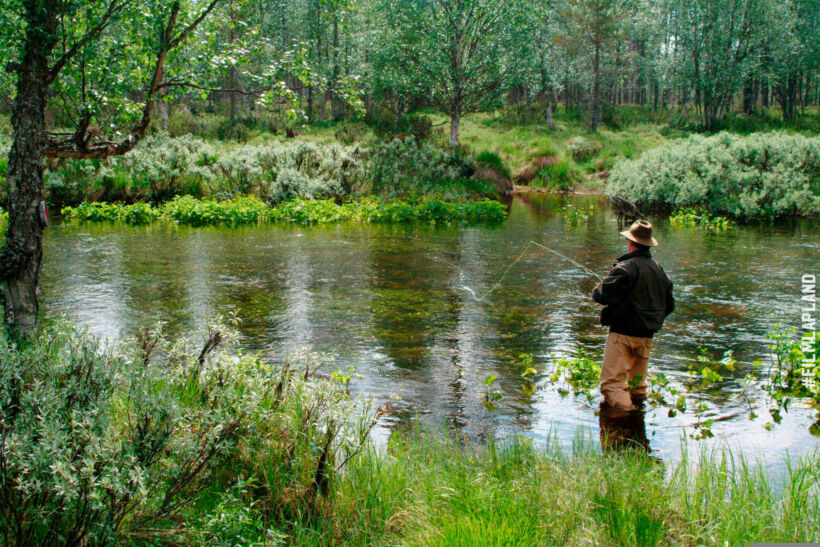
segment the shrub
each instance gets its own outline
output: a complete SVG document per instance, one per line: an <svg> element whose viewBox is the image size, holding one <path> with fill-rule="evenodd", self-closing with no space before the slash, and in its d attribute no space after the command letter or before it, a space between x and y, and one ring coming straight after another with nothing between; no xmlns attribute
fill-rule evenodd
<svg viewBox="0 0 820 547"><path fill-rule="evenodd" d="M364 139L367 133L366 127L356 124L345 123L338 129L334 133L335 138L344 145L351 145Z"/></svg>
<svg viewBox="0 0 820 547"><path fill-rule="evenodd" d="M236 534L275 539L278 517L314 511L328 489L334 471L358 451L376 420L368 405L352 402L343 375L336 374L325 380L314 380L320 356L303 354L277 368L261 361L257 355L240 355L231 348L235 337L229 328L213 324L203 345L186 339L171 343L158 331L146 331L116 353L61 322L40 333L36 341L23 347L0 338L0 395L3 429L0 451L3 494L0 498L0 531L6 544L114 544L135 542L153 544L164 536L162 526L173 527L176 538L184 539L187 527L173 526L182 511L191 520L204 511L211 522L220 506L236 504L236 496L207 496L242 484L254 483L254 497L269 512L231 515L222 525Z"/></svg>
<svg viewBox="0 0 820 547"><path fill-rule="evenodd" d="M486 168L489 168L493 170L497 173L507 178L511 178L510 170L509 169L498 154L488 151L484 151L475 156L475 163Z"/></svg>
<svg viewBox="0 0 820 547"><path fill-rule="evenodd" d="M754 218L793 215L811 216L820 214L820 138L780 133L764 133L746 136L722 133L709 137L696 135L683 140L672 142L646 152L635 160L622 160L613 167L607 186L607 194L618 194L638 203L663 207L691 207L707 210L715 214L726 214L736 217Z"/></svg>
<svg viewBox="0 0 820 547"><path fill-rule="evenodd" d="M232 123L229 118L221 123L217 129L217 137L222 141L230 140L238 142L245 142L248 140L250 133L250 128L254 125L252 121L248 122L241 120L236 120Z"/></svg>
<svg viewBox="0 0 820 547"><path fill-rule="evenodd" d="M558 190L565 190L570 189L579 177L575 167L568 158L563 158L552 163L537 171L535 181L535 185Z"/></svg>
<svg viewBox="0 0 820 547"><path fill-rule="evenodd" d="M410 118L409 122L410 128L410 133L415 137L417 141L428 141L432 136L432 120L426 116L415 116Z"/></svg>
<svg viewBox="0 0 820 547"><path fill-rule="evenodd" d="M431 185L447 181L458 181L472 176L474 168L471 160L455 151L444 150L426 142L418 142L413 136L405 139L397 139L376 146L370 151L372 190L376 194L395 197L407 194L427 193Z"/></svg>
<svg viewBox="0 0 820 547"><path fill-rule="evenodd" d="M198 127L196 118L190 110L186 108L179 108L173 110L168 119L168 131L171 136L178 137L188 134L194 135L198 134Z"/></svg>
<svg viewBox="0 0 820 547"><path fill-rule="evenodd" d="M598 153L601 149L600 143L595 142L591 142L581 136L577 136L569 140L566 145L568 153L575 161L580 163L588 160Z"/></svg>
<svg viewBox="0 0 820 547"><path fill-rule="evenodd" d="M53 163L46 174L46 188L50 202L58 204L73 204L85 201L147 201L159 203L181 194L227 198L250 193L272 204L296 197L337 198L374 192L389 197L446 190L454 200L469 195L474 171L472 160L454 151L444 150L426 142L418 144L414 137L366 148L298 141L270 141L263 144L215 145L189 135L176 138L160 135L147 137L129 154L104 160L63 160Z"/></svg>

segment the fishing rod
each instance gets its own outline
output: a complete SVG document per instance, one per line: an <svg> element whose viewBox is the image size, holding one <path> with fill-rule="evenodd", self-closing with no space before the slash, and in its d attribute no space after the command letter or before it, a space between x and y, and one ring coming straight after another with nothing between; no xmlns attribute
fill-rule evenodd
<svg viewBox="0 0 820 547"><path fill-rule="evenodd" d="M549 252L554 255L571 263L589 275L594 277L601 282L603 278L597 273L571 258L566 256L559 252L543 245L531 239L527 244L522 253L505 269L497 283L479 298L471 288L465 285L461 285L463 289L470 293L477 302L483 301L503 283L508 273L527 253L533 245Z"/></svg>

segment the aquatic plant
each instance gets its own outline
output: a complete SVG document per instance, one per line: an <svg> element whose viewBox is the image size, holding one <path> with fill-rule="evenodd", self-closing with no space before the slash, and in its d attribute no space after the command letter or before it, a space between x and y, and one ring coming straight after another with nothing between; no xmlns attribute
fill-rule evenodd
<svg viewBox="0 0 820 547"><path fill-rule="evenodd" d="M722 231L727 229L733 224L731 220L722 216L714 216L707 211L697 210L693 208L686 207L677 209L670 214L669 219L671 225L676 227L699 228L709 229L715 231Z"/></svg>
<svg viewBox="0 0 820 547"><path fill-rule="evenodd" d="M198 199L191 196L178 196L156 209L145 203L130 205L103 203L84 203L76 207L64 207L62 213L66 219L91 222L110 221L121 221L131 224L143 224L162 218L184 225L195 226L225 225L234 226L272 222L280 222L304 224L320 224L350 221L380 223L401 223L498 222L506 217L507 212L504 204L491 200L463 201L451 202L432 197L416 198L411 201L399 200L380 200L373 198L363 198L339 205L332 200L315 200L296 198L271 207L256 197L250 196L240 196L224 201Z"/></svg>
<svg viewBox="0 0 820 547"><path fill-rule="evenodd" d="M104 203L95 202L91 203L83 203L76 207L66 207L62 209L61 213L65 218L88 222L121 221L128 224L137 225L147 224L159 218L161 214L159 210L146 203L140 203L129 205L118 203Z"/></svg>
<svg viewBox="0 0 820 547"><path fill-rule="evenodd" d="M715 420L703 418L709 407L704 394L717 389L716 385L724 379L721 375L722 370L735 371L736 364L731 349L724 352L723 357L717 361L713 360L705 347L699 347L697 357L688 363L688 372L696 382L686 385L686 391L694 395L692 406L696 421L693 427L694 431L693 435L695 439L709 438L713 436L711 428Z"/></svg>
<svg viewBox="0 0 820 547"><path fill-rule="evenodd" d="M253 196L240 196L233 199L224 201L208 200L201 200L188 196L179 196L161 206L163 214L168 218L180 224L191 226L225 225L234 226L259 223L267 219L269 208L264 202Z"/></svg>
<svg viewBox="0 0 820 547"><path fill-rule="evenodd" d="M594 205L589 205L585 207L576 207L571 204L568 204L561 209L562 217L567 224L571 226L586 225L587 223L592 217L594 215L595 209Z"/></svg>
<svg viewBox="0 0 820 547"><path fill-rule="evenodd" d="M731 133L722 133L712 136L695 135L688 138L671 142L645 152L637 159L619 161L612 169L607 186L608 195L621 195L640 204L665 207L692 207L718 214L747 218L768 218L793 215L808 216L820 214L820 196L817 185L820 174L820 138L774 132L742 136Z"/></svg>
<svg viewBox="0 0 820 547"><path fill-rule="evenodd" d="M707 396L734 382L740 387L738 395L748 407L750 421L756 419L758 399L754 394L762 391L768 395L767 409L773 420L764 426L769 429L782 420L782 412L787 411L791 400L798 397L820 411L820 391L807 388L804 379L803 359L805 348L795 329L783 329L777 326L767 336L770 342L769 366L758 360L746 365L752 369L741 378L731 378L739 367L731 349L724 351L720 357L714 359L710 351L702 346L688 364L688 380L678 384L674 383L663 373L649 373L647 380L647 402L651 407L666 407L670 417L689 412L695 417L692 436L697 440L711 437L714 420L706 417L712 407ZM601 365L582 350L574 358L559 354L553 362L553 370L545 380L562 395L582 395L590 402L594 401L593 390L598 386ZM806 339L813 340L813 351L820 353L820 336L810 333ZM810 371L820 384L820 365ZM636 377L628 387L635 387L641 379Z"/></svg>
<svg viewBox="0 0 820 547"><path fill-rule="evenodd" d="M599 383L601 371L601 364L580 348L576 356L571 357L560 355L553 362L553 370L549 378L550 382L557 385L558 392L562 395L566 395L571 392L575 395L584 395L591 402L593 398L592 391Z"/></svg>
<svg viewBox="0 0 820 547"><path fill-rule="evenodd" d="M495 410L494 402L503 399L503 393L495 387L495 383L499 377L495 374L491 374L486 377L483 382L485 387L484 398L484 406L489 410Z"/></svg>
<svg viewBox="0 0 820 547"><path fill-rule="evenodd" d="M815 409L820 410L820 390L808 388L803 375L807 373L814 376L815 384L820 386L820 366L816 366L807 372L803 367L804 354L810 350L815 355L820 354L820 332L807 332L806 342L797 335L797 330L793 328L784 328L779 324L768 333L770 355L768 368L761 372L762 389L768 393L770 400L769 411L773 419L768 428L782 420L781 412L787 411L792 398L807 400ZM763 365L758 360L757 365Z"/></svg>

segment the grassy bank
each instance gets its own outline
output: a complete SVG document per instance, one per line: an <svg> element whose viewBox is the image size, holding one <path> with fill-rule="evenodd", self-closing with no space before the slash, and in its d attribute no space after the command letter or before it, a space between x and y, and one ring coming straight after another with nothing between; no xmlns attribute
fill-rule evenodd
<svg viewBox="0 0 820 547"><path fill-rule="evenodd" d="M750 541L817 541L820 537L820 466L816 457L791 462L784 476L771 477L764 469L724 450L673 465L660 462L635 449L599 453L591 440L579 438L572 451L538 448L523 440L500 443L463 441L449 434L414 429L393 433L386 448L375 447L366 436L383 411L349 397L350 370L335 370L322 356L302 354L275 368L256 355L238 353L230 326L211 324L203 340L167 340L158 329L147 330L115 351L61 323L45 329L32 344L15 344L0 335L0 408L5 428L0 450L4 495L0 497L0 533L6 543L43 544L54 542L203 545L524 545L735 545Z"/></svg>
<svg viewBox="0 0 820 547"><path fill-rule="evenodd" d="M323 521L294 530L294 544L438 545L442 546L577 545L736 545L751 541L817 541L820 537L820 503L814 493L820 484L820 466L811 458L794 463L784 480L768 477L765 471L728 452L719 452L675 465L665 465L637 451L602 454L593 451L589 442L580 442L573 451L540 450L523 441L510 444L467 446L445 436L418 433L392 436L387 455L370 450L357 459L338 480L334 492L334 522Z"/></svg>
<svg viewBox="0 0 820 547"><path fill-rule="evenodd" d="M446 201L432 197L418 197L401 200L380 200L372 198L362 198L339 204L331 200L305 199L297 198L271 206L252 196L243 196L224 201L202 200L188 196L179 196L157 207L144 203L128 205L113 203L84 203L76 207L63 208L62 213L68 220L84 222L112 222L119 221L132 225L141 225L160 220L166 220L189 226L223 225L232 226L267 223L323 224L347 221L377 223L410 223L415 222L438 223L463 222L467 223L486 222L498 222L506 218L507 210L501 202L486 199L475 201Z"/></svg>

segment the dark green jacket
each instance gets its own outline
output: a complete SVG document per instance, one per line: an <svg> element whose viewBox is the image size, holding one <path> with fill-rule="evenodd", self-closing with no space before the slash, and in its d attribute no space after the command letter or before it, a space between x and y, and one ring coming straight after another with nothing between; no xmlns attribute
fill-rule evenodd
<svg viewBox="0 0 820 547"><path fill-rule="evenodd" d="M674 310L675 304L672 290L673 284L659 264L652 259L648 247L617 258L617 264L593 291L593 299L598 303L604 305L601 315L601 323L613 332L632 336L651 337L661 328L665 318Z"/></svg>

